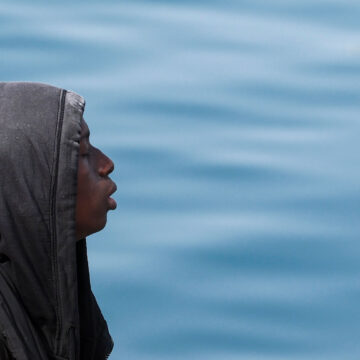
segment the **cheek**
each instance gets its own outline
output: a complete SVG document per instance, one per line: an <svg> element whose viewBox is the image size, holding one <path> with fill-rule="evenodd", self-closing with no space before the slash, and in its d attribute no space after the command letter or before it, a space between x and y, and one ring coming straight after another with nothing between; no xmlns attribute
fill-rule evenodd
<svg viewBox="0 0 360 360"><path fill-rule="evenodd" d="M76 211L77 223L78 228L85 234L88 235L97 232L101 230L105 227L107 219L107 205L96 186L84 186L79 192L78 202Z"/></svg>
<svg viewBox="0 0 360 360"><path fill-rule="evenodd" d="M106 202L104 198L104 193L98 176L93 172L89 166L83 166L79 167L78 178L78 207L82 210L80 212L95 215L101 215L104 211L105 206L106 208Z"/></svg>
<svg viewBox="0 0 360 360"><path fill-rule="evenodd" d="M78 175L78 192L80 196L90 194L94 187L96 183L96 177L89 161L87 158L81 158L79 162Z"/></svg>
<svg viewBox="0 0 360 360"><path fill-rule="evenodd" d="M91 170L86 160L80 158L78 173L77 197L77 210L82 214L88 211L92 201L94 191L94 187L95 181L94 183L93 175L90 170Z"/></svg>
<svg viewBox="0 0 360 360"><path fill-rule="evenodd" d="M76 220L78 232L84 236L86 236L96 232L102 230L106 224L108 205L101 179L99 175L94 170L94 168L87 158L80 158L78 172L77 200L76 209Z"/></svg>
<svg viewBox="0 0 360 360"><path fill-rule="evenodd" d="M86 227L92 232L96 232L101 230L106 225L107 217L107 205L103 197L95 186L94 192L87 197L86 206L84 213L84 222L86 223Z"/></svg>

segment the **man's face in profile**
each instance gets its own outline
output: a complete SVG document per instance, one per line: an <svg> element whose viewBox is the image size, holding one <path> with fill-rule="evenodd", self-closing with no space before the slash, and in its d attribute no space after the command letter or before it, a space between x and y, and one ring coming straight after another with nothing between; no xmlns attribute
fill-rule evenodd
<svg viewBox="0 0 360 360"><path fill-rule="evenodd" d="M90 132L85 120L81 120L81 132L78 167L78 175L76 215L76 235L78 240L83 238L91 234L99 231L105 227L107 219L107 211L116 209L116 201L109 196L116 191L116 185L108 176L114 169L114 162L98 149L90 144L89 139Z"/></svg>

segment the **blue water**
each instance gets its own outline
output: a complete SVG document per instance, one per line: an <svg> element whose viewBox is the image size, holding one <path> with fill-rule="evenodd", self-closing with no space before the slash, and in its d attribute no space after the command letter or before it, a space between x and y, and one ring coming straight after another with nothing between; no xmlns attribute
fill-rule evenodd
<svg viewBox="0 0 360 360"><path fill-rule="evenodd" d="M87 239L94 292L108 321L115 343L112 359L143 360L182 359L211 360L360 359L360 245L359 241L360 189L359 137L360 131L360 2L354 0L148 1L123 0L60 2L2 0L0 7L0 80L41 81L74 90L87 98L86 119L90 126L92 142L113 158L116 165L114 178L118 184L118 210L110 214L107 229Z"/></svg>

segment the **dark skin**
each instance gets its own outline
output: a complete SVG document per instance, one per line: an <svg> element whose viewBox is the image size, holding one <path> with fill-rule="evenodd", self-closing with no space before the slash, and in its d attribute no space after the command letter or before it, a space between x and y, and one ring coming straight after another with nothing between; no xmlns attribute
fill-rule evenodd
<svg viewBox="0 0 360 360"><path fill-rule="evenodd" d="M76 232L77 240L82 239L89 235L99 231L105 227L107 219L107 212L116 208L116 201L109 196L116 191L116 184L109 178L109 174L114 170L114 164L111 159L104 154L98 149L90 144L89 140L90 132L85 120L82 120L78 168L78 181L77 194L76 217Z"/></svg>

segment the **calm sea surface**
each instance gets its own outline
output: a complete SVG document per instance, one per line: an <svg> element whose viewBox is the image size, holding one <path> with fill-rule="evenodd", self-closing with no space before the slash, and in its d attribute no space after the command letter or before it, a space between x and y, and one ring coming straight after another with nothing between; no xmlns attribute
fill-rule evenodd
<svg viewBox="0 0 360 360"><path fill-rule="evenodd" d="M118 210L110 214L107 229L87 239L94 291L107 319L116 344L111 359L142 360L284 360L353 360L360 359L360 157L360 1L351 0L143 1L17 1L3 0L0 5L0 80L41 81L74 90L87 98L86 117L92 133L92 142L113 158L117 168L113 176L118 185Z"/></svg>

